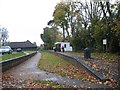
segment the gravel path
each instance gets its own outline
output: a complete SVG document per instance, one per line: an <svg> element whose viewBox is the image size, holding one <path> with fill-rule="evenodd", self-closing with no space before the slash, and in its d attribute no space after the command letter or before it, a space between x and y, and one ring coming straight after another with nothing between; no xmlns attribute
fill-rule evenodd
<svg viewBox="0 0 120 90"><path fill-rule="evenodd" d="M40 53L36 53L38 54L36 55L23 63L3 73L3 77L2 80L3 78L2 84L3 88L7 88L11 87L18 88L23 88L24 86L24 89L26 85L25 85L27 80L49 80L57 83L61 85L64 85L70 87L88 88L103 88L103 86L103 85L93 84L92 84L85 82L83 83L82 81L70 79L65 77L62 77L56 74L47 72L45 71L43 71L37 68L37 65L41 57L41 54ZM104 87L108 87L106 86L104 86Z"/></svg>

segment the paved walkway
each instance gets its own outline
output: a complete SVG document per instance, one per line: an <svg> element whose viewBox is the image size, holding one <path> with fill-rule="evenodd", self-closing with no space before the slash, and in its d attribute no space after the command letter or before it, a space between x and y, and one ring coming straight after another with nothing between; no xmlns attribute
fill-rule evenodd
<svg viewBox="0 0 120 90"><path fill-rule="evenodd" d="M47 72L39 69L38 70L37 65L41 57L41 55L42 54L38 53L36 55L23 63L3 73L9 75L15 78L17 81L13 83L11 83L11 86L9 84L10 88L12 86L15 87L23 87L21 86L24 81L27 80L50 80L54 82L56 82L61 85L71 86L72 87L87 88L102 88L103 86L104 85L91 84L87 83L77 80L70 79L65 77L62 77L56 74ZM5 86L7 85L2 85Z"/></svg>

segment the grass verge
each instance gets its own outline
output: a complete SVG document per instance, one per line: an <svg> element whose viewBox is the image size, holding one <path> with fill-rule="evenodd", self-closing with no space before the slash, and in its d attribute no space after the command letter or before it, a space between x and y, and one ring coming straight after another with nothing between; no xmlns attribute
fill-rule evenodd
<svg viewBox="0 0 120 90"><path fill-rule="evenodd" d="M64 77L67 77L73 79L82 80L87 76L88 76L85 70L82 69L84 68L79 69L77 68L67 61L59 57L58 56L48 52L41 52L42 56L40 61L38 65L39 68L46 71L53 73L56 73Z"/></svg>
<svg viewBox="0 0 120 90"><path fill-rule="evenodd" d="M92 53L92 56L94 56L100 59L112 60L116 60L120 57L118 55L109 53L99 53L95 52L97 53Z"/></svg>
<svg viewBox="0 0 120 90"><path fill-rule="evenodd" d="M116 54L108 53L102 53L94 52L90 54L92 55L90 56L95 57L102 60L104 59L105 60L110 60L114 61L118 59L119 57L120 59L120 56ZM84 52L68 52L75 55L77 55L84 56Z"/></svg>
<svg viewBox="0 0 120 90"><path fill-rule="evenodd" d="M29 53L30 54L36 51L32 50L30 51L23 51Z"/></svg>
<svg viewBox="0 0 120 90"><path fill-rule="evenodd" d="M0 59L0 61L8 60L9 59L14 58L24 55L26 55L22 52L16 52L12 54L5 54L1 56L0 57L1 58L3 59Z"/></svg>

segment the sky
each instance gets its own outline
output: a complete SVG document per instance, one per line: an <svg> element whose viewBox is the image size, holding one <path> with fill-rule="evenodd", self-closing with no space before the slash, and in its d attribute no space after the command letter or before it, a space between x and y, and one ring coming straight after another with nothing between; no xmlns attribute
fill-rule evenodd
<svg viewBox="0 0 120 90"><path fill-rule="evenodd" d="M44 33L43 32L43 27L44 29L47 25L47 23L48 21L53 19L53 17L52 17L55 7L61 0L0 0L0 26L3 27L7 28L9 36L8 41L13 42L18 42L30 40L32 43L35 42L36 42L39 47L41 43L42 45L43 43L42 39L41 41L40 34ZM80 0L83 1L85 0ZM66 0L62 0L64 1Z"/></svg>
<svg viewBox="0 0 120 90"><path fill-rule="evenodd" d="M52 16L53 14L55 6L62 0L0 0L0 26L2 27L6 27L9 33L8 32L9 36L8 41L13 42L17 42L30 40L32 42L36 42L38 46L43 43L40 37L40 34L43 33L43 28L47 26L47 22L52 19L54 18Z"/></svg>

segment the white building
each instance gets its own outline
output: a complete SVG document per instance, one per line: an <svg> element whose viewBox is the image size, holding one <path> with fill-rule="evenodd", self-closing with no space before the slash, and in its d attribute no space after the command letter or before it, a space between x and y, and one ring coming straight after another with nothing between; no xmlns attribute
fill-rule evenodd
<svg viewBox="0 0 120 90"><path fill-rule="evenodd" d="M58 51L62 51L62 46L64 46L64 50L67 51L72 51L72 46L70 46L70 42L56 42L55 44L56 48Z"/></svg>

